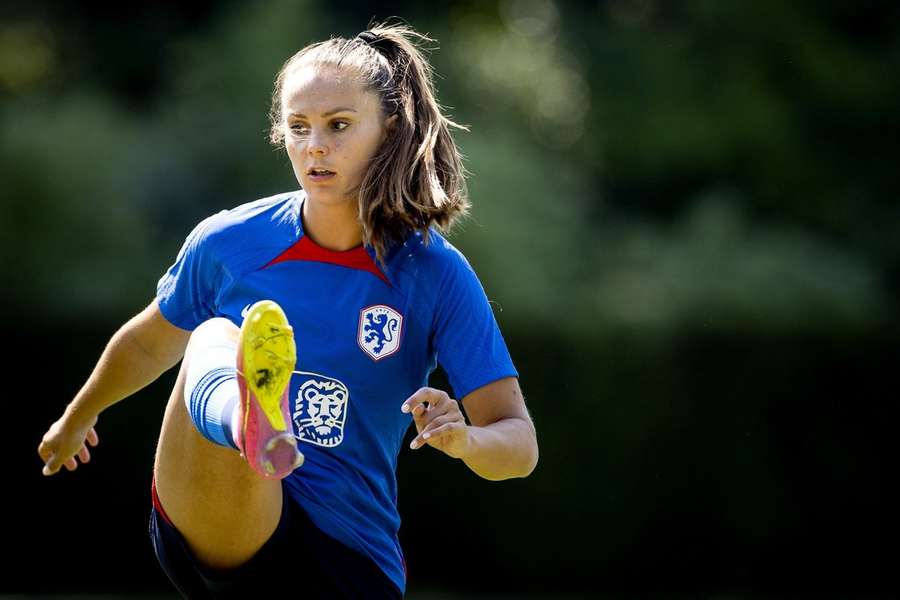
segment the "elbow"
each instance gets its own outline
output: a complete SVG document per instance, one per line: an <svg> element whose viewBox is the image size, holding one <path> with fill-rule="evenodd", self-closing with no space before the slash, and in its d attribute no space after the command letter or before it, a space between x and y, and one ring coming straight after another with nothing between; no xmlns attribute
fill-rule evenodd
<svg viewBox="0 0 900 600"><path fill-rule="evenodd" d="M529 431L529 440L529 452L526 472L521 477L527 477L533 472L537 465L539 460L539 451L536 428L529 415L528 421Z"/></svg>
<svg viewBox="0 0 900 600"><path fill-rule="evenodd" d="M539 459L539 454L536 431L530 420L520 419L517 425L518 430L507 439L503 449L488 460L473 460L472 456L462 459L474 472L484 479L491 481L498 481L529 477L536 467Z"/></svg>
<svg viewBox="0 0 900 600"><path fill-rule="evenodd" d="M535 445L533 451L518 464L508 470L492 474L482 474L483 478L493 481L501 481L510 479L527 478L533 472L537 465L538 459L538 455L537 446Z"/></svg>
<svg viewBox="0 0 900 600"><path fill-rule="evenodd" d="M529 468L525 476L526 477L532 473L536 467L539 461L539 452L538 447L536 442L535 442L533 454L533 458L529 466Z"/></svg>
<svg viewBox="0 0 900 600"><path fill-rule="evenodd" d="M492 469L470 467L483 479L496 482L527 477L534 471L538 461L538 453L537 444L535 443L530 450L519 457L515 461L511 461L503 465L499 465Z"/></svg>
<svg viewBox="0 0 900 600"><path fill-rule="evenodd" d="M527 441L523 446L522 459L518 469L512 476L516 478L525 478L531 475L538 463L539 459L539 451L536 433L533 423L527 422L528 428Z"/></svg>
<svg viewBox="0 0 900 600"><path fill-rule="evenodd" d="M529 476L535 469L539 460L539 451L536 436L532 440L524 468L519 477L524 478Z"/></svg>

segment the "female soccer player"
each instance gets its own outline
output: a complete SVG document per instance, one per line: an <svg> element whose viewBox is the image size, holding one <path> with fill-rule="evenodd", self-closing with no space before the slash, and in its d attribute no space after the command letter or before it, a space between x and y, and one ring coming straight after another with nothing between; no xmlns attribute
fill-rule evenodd
<svg viewBox="0 0 900 600"><path fill-rule="evenodd" d="M47 476L87 461L98 440L94 427L102 410L144 387L184 358L165 412L154 469L150 531L158 560L176 587L187 597L255 597L265 593L285 593L304 598L399 598L405 593L406 569L398 538L396 460L411 420L418 430L410 448L429 446L461 460L479 476L493 480L528 476L538 462L536 435L519 387L517 374L481 286L466 259L439 234L469 209L460 157L434 93L430 68L413 41L429 39L401 25L380 25L352 39L335 38L306 47L287 61L277 76L272 110L272 141L285 147L301 190L255 201L207 217L189 234L174 264L159 280L155 301L115 333L88 381L43 438L38 450ZM457 400L425 383L439 360L470 420L467 425Z"/></svg>

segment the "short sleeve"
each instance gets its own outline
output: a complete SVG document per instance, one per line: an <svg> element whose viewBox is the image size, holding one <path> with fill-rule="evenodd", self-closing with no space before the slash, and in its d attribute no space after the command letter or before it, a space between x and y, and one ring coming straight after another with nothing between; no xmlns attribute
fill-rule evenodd
<svg viewBox="0 0 900 600"><path fill-rule="evenodd" d="M158 281L156 298L161 312L165 318L173 324L185 330L193 330L201 323L215 316L216 297L221 270L212 248L211 237L213 215L202 221L190 232L178 254L175 262Z"/></svg>
<svg viewBox="0 0 900 600"><path fill-rule="evenodd" d="M442 282L436 304L434 340L438 361L446 372L457 399L461 400L472 391L504 377L518 376L484 290L474 271L462 255L458 255L458 259L451 264Z"/></svg>

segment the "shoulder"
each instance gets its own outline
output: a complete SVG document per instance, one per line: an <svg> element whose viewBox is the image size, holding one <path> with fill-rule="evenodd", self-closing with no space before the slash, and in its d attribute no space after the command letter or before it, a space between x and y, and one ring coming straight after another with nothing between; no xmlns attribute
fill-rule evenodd
<svg viewBox="0 0 900 600"><path fill-rule="evenodd" d="M404 263L412 264L420 274L423 270L432 275L442 276L456 271L460 269L471 270L471 266L463 253L436 229L430 228L427 242L423 233L418 231L409 235L402 247L394 256L392 262L396 262L402 267Z"/></svg>
<svg viewBox="0 0 900 600"><path fill-rule="evenodd" d="M297 209L297 198L301 192L288 192L245 203L229 209L225 209L207 217L201 223L206 236L210 238L221 238L254 230L276 227L290 227L298 225L299 213Z"/></svg>
<svg viewBox="0 0 900 600"><path fill-rule="evenodd" d="M389 253L388 274L401 290L415 290L415 295L421 299L430 298L432 303L437 302L448 292L455 292L479 284L478 279L467 258L443 234L432 228L429 232L427 243L421 232L415 232L409 235L402 245Z"/></svg>
<svg viewBox="0 0 900 600"><path fill-rule="evenodd" d="M188 238L194 238L194 243L202 243L210 250L219 255L223 253L228 254L241 247L242 243L251 240L256 243L283 245L298 235L301 227L297 200L302 192L288 192L248 202L229 209L224 209L205 218L194 228Z"/></svg>

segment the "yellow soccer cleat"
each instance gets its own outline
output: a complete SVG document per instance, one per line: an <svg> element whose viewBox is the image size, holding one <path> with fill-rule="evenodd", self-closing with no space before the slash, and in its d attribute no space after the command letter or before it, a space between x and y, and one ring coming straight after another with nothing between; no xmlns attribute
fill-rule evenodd
<svg viewBox="0 0 900 600"><path fill-rule="evenodd" d="M282 479L303 463L303 455L298 451L289 408L289 384L296 362L296 347L292 329L284 312L278 304L270 300L261 300L250 307L241 327L237 354L237 380L239 384L242 419L238 443L242 455L246 457L252 468L265 478Z"/></svg>

